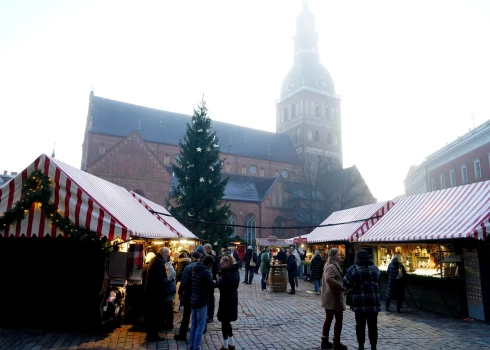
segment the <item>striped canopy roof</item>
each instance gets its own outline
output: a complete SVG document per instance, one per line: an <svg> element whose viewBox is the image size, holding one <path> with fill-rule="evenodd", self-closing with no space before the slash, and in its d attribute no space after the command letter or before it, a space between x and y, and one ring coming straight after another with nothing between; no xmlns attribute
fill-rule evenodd
<svg viewBox="0 0 490 350"><path fill-rule="evenodd" d="M147 238L177 238L176 234L167 227L161 224L155 217L136 201L126 189L94 176L43 154L17 176L0 188L0 215L14 206L21 198L21 192L23 183L33 171L40 170L53 181L51 200L61 213L76 225L89 229L111 240L117 237L125 240L132 236ZM33 204L23 220L15 222L0 233L4 237L24 235L28 237L35 235L39 237L51 236L56 237L62 233L45 216L41 208Z"/></svg>
<svg viewBox="0 0 490 350"><path fill-rule="evenodd" d="M356 241L366 233L375 223L379 221L381 216L385 215L394 205L392 201L386 201L334 212L328 218L323 221L321 225L335 225L333 226L318 227L309 234L305 236L309 243L329 242L340 241ZM364 221L352 222L358 220Z"/></svg>
<svg viewBox="0 0 490 350"><path fill-rule="evenodd" d="M183 238L198 239L197 237L175 218L171 216L169 212L162 206L153 202L146 198L132 191L130 192L132 196L142 205L148 210L157 211L155 212L167 214L168 215L164 215L153 213L153 214L159 221L173 232L179 237Z"/></svg>
<svg viewBox="0 0 490 350"><path fill-rule="evenodd" d="M364 236L359 240L364 242L433 240L463 238L475 238L485 240L490 226L490 181L486 181L423 194L405 197L400 200L389 213Z"/></svg>

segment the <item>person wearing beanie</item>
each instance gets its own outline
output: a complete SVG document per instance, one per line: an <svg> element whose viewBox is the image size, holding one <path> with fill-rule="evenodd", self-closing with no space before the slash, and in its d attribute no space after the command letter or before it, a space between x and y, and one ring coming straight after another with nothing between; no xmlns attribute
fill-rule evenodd
<svg viewBox="0 0 490 350"><path fill-rule="evenodd" d="M344 286L352 290L353 294L351 310L355 312L356 328L356 334L359 345L358 349L364 350L366 322L368 326L368 336L372 350L376 350L378 336L377 323L377 318L380 311L380 292L379 285L380 271L374 264L367 251L361 249L358 253L354 264L347 271L343 280Z"/></svg>
<svg viewBox="0 0 490 350"><path fill-rule="evenodd" d="M200 253L203 256L207 255L206 254L203 246L201 245L199 245L196 250L196 252Z"/></svg>
<svg viewBox="0 0 490 350"><path fill-rule="evenodd" d="M248 284L252 284L253 279L254 275L254 270L257 263L257 255L253 250L253 248L250 244L247 248L247 249L246 253L244 257L245 269L245 279L242 283Z"/></svg>

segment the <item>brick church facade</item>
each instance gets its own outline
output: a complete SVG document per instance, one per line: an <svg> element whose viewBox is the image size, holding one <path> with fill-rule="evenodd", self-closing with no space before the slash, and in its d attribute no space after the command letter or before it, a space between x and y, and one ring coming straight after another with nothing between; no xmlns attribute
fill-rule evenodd
<svg viewBox="0 0 490 350"><path fill-rule="evenodd" d="M305 2L296 22L297 32L294 38L294 62L282 85L280 98L277 103L276 133L214 121L213 126L219 138L221 157L225 159L222 172L229 180L225 193L224 200L229 203L232 214L228 222L248 226L236 229L235 233L249 241L274 235L278 238L288 238L303 232L281 229L282 226L294 226L297 222L297 209L291 200L287 185L297 181L296 175L301 172L303 162L308 155L325 157L333 162L341 172L342 166L340 97L336 94L332 78L320 62L318 51L318 36L315 31L315 19ZM171 165L179 153L179 141L185 133L186 124L190 121L190 116L125 103L96 96L91 91L83 145L81 169L140 194L159 204L166 204L174 178ZM376 202L368 189L368 195L363 197L359 205ZM261 229L254 226L274 226L276 229Z"/></svg>

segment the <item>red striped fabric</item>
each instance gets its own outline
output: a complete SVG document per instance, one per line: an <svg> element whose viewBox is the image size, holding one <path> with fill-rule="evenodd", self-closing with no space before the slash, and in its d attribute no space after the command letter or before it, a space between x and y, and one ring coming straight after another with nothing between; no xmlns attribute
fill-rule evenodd
<svg viewBox="0 0 490 350"><path fill-rule="evenodd" d="M437 240L461 238L475 238L484 240L490 227L490 181L486 181L418 195L405 197L399 200L396 205L377 225L359 240L361 241L400 241Z"/></svg>
<svg viewBox="0 0 490 350"><path fill-rule="evenodd" d="M321 225L336 224L340 225L320 227L316 228L309 234L305 236L308 240L308 243L330 242L339 241L356 241L372 228L379 220L378 216L382 216L391 209L394 205L392 201L387 201L358 207L335 212L330 215L327 219L323 221ZM348 222L366 219L370 220L351 223Z"/></svg>

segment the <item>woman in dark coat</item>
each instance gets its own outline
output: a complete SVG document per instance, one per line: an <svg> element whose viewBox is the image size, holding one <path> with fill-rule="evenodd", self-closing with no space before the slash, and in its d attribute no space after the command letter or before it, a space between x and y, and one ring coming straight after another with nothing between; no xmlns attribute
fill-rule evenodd
<svg viewBox="0 0 490 350"><path fill-rule="evenodd" d="M236 321L238 317L238 294L237 290L240 282L240 276L238 264L231 257L225 256L220 260L221 270L221 277L218 278L217 285L220 291L219 307L217 315L218 319L222 324L223 346L220 350L235 350L235 340L233 336L231 324L232 321Z"/></svg>
<svg viewBox="0 0 490 350"><path fill-rule="evenodd" d="M322 278L324 264L322 259L320 255L320 251L316 249L313 259L311 260L310 271L311 277L313 281L316 295L319 295L320 289L320 282Z"/></svg>
<svg viewBox="0 0 490 350"><path fill-rule="evenodd" d="M392 299L397 300L397 311L401 314L402 302L405 298L405 281L406 271L403 265L402 261L402 257L400 254L396 254L390 263L388 267L387 273L388 277L388 281L386 293L386 311L389 311L390 304Z"/></svg>
<svg viewBox="0 0 490 350"><path fill-rule="evenodd" d="M287 294L295 294L295 279L298 275L298 269L295 256L290 252L288 250L287 255L287 267L289 283L291 287L291 291Z"/></svg>

